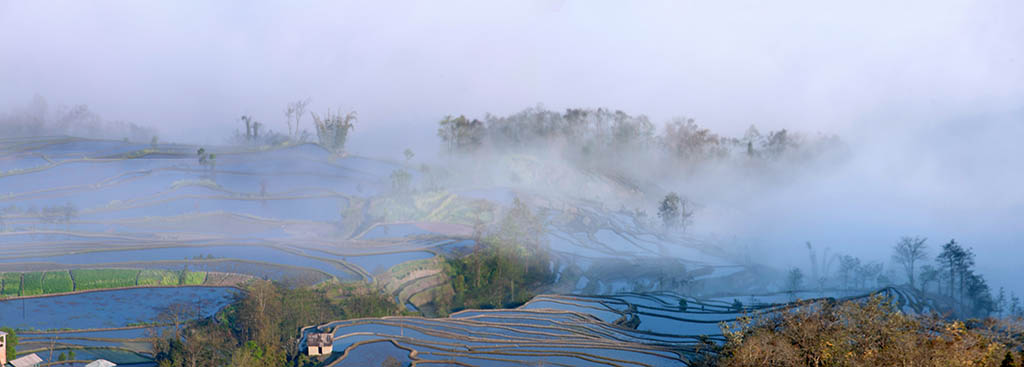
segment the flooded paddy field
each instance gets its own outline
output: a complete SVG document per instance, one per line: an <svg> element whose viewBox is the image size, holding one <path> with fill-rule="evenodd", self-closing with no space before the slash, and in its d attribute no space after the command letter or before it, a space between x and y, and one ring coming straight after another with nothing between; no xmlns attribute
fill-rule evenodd
<svg viewBox="0 0 1024 367"><path fill-rule="evenodd" d="M687 359L703 342L720 340L719 323L732 321L742 313L772 307L773 297L736 309L730 301L698 297L717 284L740 284L759 275L699 239L651 230L630 212L612 210L591 201L549 197L501 186L391 194L392 174L399 169L411 171L413 181L423 178L416 169L392 162L360 157L338 157L310 144L247 151L209 146L217 155L216 168L197 163L196 146L163 144L149 145L55 137L23 141L0 140L0 206L3 220L0 235L0 274L17 274L18 288L3 295L14 298L34 292L36 282L49 293L77 289L82 271L133 271L137 279L111 283L118 287L174 283L170 276L155 276L153 272L209 273L201 284L214 286L233 274L306 286L333 280L374 284L413 314L432 309L435 297L449 293L447 259L462 256L478 246L477 228L495 223L502 209L522 200L546 213L545 242L553 253L554 294L538 296L515 309L465 310L443 318L391 317L340 321L317 327L335 334L335 354L327 364L343 366L378 364L388 355L400 361L490 366L522 364L673 366ZM180 281L175 287L125 289L0 301L1 325L19 329L26 338L25 351L40 350L49 342L56 350L83 347L78 355L147 364L149 321L170 304L191 304L197 309L190 319L209 317L234 299L234 287L188 287Z"/></svg>
<svg viewBox="0 0 1024 367"><path fill-rule="evenodd" d="M343 352L331 365L352 366L393 356L400 361L475 366L538 364L543 365L676 366L687 365L696 352L707 344L725 342L720 326L732 324L740 317L781 311L807 304L803 301L743 303L734 298L729 300L695 298L665 292L602 295L539 295L516 309L468 310L455 313L446 318L392 317L338 321L304 329L304 335L315 332L331 332L334 336L334 350ZM921 310L922 306L905 289L888 288L879 292L892 297L905 310ZM800 296L836 299L833 292L806 292ZM860 294L837 299L845 300L866 299L874 294Z"/></svg>
<svg viewBox="0 0 1024 367"><path fill-rule="evenodd" d="M78 360L106 359L119 364L152 365L149 339L154 329L158 330L163 327L153 326L160 314L173 307L188 308L187 318L209 317L229 303L236 297L238 290L230 287L161 287L102 290L71 294L0 300L0 324L16 329L20 339L18 346L20 354L35 353L47 361L56 361L59 354L74 351Z"/></svg>

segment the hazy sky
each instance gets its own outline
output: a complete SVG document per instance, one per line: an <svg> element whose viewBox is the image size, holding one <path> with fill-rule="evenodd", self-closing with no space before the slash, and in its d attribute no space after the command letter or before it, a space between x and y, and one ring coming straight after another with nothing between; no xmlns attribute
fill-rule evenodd
<svg viewBox="0 0 1024 367"><path fill-rule="evenodd" d="M683 114L714 130L737 135L748 126L838 133L859 148L852 164L827 177L789 188L738 213L717 229L732 230L742 225L772 242L798 248L804 239L870 254L904 234L933 236L933 249L953 235L976 247L1012 251L1012 260L993 251L979 256L979 264L999 269L998 284L1021 276L1024 199L1019 147L1024 125L1024 7L1022 0L964 1L664 1L507 1L422 2L80 1L0 1L0 112L25 103L38 93L54 104L86 104L107 119L130 121L159 128L163 140L218 143L240 126L238 115L250 113L279 132L285 130L283 110L288 101L311 96L313 111L342 107L359 111L360 118L350 147L358 154L398 156L409 145L430 156L436 120L447 114L506 114L540 103L555 110L570 107L612 107L661 121ZM771 215L781 204L790 205L786 216Z"/></svg>
<svg viewBox="0 0 1024 367"><path fill-rule="evenodd" d="M1024 8L1020 1L866 1L842 3L810 1L608 2L595 1L331 2L170 1L141 3L129 1L61 2L0 0L0 108L5 110L40 94L55 104L87 104L106 118L158 126L167 139L217 139L240 125L236 118L246 112L284 131L283 108L288 101L312 96L314 110L342 107L358 109L362 119L358 132L375 136L398 125L432 130L431 124L447 113L504 114L540 103L556 109L572 106L611 107L649 115L657 122L678 115L691 116L719 131L737 133L752 123L772 128L835 131L866 125L882 126L906 121L879 121L891 116L910 117L1019 108L1024 97L1024 23L1018 19ZM209 134L190 133L200 127Z"/></svg>

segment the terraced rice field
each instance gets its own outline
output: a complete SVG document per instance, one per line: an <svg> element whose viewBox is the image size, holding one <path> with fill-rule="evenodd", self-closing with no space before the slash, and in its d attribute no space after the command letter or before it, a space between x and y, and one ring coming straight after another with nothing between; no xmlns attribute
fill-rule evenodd
<svg viewBox="0 0 1024 367"><path fill-rule="evenodd" d="M540 295L517 309L497 310L468 310L456 313L447 318L393 317L339 321L305 329L306 334L316 331L332 332L335 336L334 349L343 353L330 365L351 366L379 364L388 356L419 365L502 366L537 365L570 366L687 366L698 349L706 344L724 341L719 325L731 323L741 316L764 312L775 312L806 304L802 302L756 303L737 306L734 300L698 299L665 292L589 296L565 295ZM912 294L904 290L890 288L881 291L895 298L904 309L922 309ZM862 299L870 295L863 294L842 299Z"/></svg>
<svg viewBox="0 0 1024 367"><path fill-rule="evenodd" d="M398 168L412 171L415 182L421 175L404 164L355 156L337 157L311 144L259 149L204 147L218 156L215 170L197 163L196 146L169 144L154 145L58 137L0 139L0 294L7 298L119 287L182 286L175 288L140 288L0 301L0 325L39 330L70 328L78 331L23 333L31 347L56 338L63 347L89 346L89 358L113 353L108 360L135 363L146 360L143 327L122 328L136 322L147 322L171 301L196 301L207 316L230 300L231 288L191 287L187 285L232 285L254 276L308 286L330 279L371 282L414 310L451 291L442 267L443 259L474 247L474 225L491 223L517 197L548 214L548 243L554 252L559 281L551 291L563 294L541 296L516 309L461 312L442 319L411 317L351 320L319 326L336 334L334 365L380 365L379 356L423 364L508 365L531 363L558 365L680 365L707 333L713 339L718 323L737 317L729 301L689 297L690 309L677 309L680 298L670 291L708 294L719 285L758 284L758 275L718 252L704 239L653 232L630 213L607 209L598 203L582 199L547 197L503 187L421 190L405 196L390 195L390 174ZM636 268L635 261L651 263L650 259L670 259L629 279L618 276L615 266ZM621 295L630 290L648 291L654 296ZM619 294L614 296L569 296L582 293Z"/></svg>
<svg viewBox="0 0 1024 367"><path fill-rule="evenodd" d="M177 287L173 288L140 288L108 290L77 294L59 295L34 298L0 301L0 320L4 325L17 329L20 341L18 348L19 354L38 353L43 359L55 361L59 353L74 349L79 359L88 360L102 358L121 364L139 364L144 366L150 364L148 335L150 327L137 325L153 323L160 312L175 304L183 304L198 312L200 317L209 316L229 303L237 290L229 287ZM51 344L55 351L53 356L48 355Z"/></svg>

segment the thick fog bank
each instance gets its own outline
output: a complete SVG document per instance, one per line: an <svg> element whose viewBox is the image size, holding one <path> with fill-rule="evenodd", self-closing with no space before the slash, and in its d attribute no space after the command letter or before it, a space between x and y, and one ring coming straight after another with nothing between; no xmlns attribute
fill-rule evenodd
<svg viewBox="0 0 1024 367"><path fill-rule="evenodd" d="M950 120L937 117L927 123L913 123L865 133L852 138L849 159L838 166L801 174L784 186L759 187L754 193L740 196L726 183L696 196L706 198L709 206L695 217L693 230L716 233L723 237L736 236L737 247L750 251L750 257L788 266L810 267L804 242L809 241L818 248L888 263L892 247L902 235L928 237L928 262L932 262L943 244L954 238L960 243L976 250L978 270L988 277L994 287L1004 286L1021 294L1024 289L1018 282L1021 275L1020 259L1024 252L1024 190L1019 189L1024 177L1018 157L1023 153L1018 138L1024 131L1024 112L1017 110L1004 113L978 114Z"/></svg>

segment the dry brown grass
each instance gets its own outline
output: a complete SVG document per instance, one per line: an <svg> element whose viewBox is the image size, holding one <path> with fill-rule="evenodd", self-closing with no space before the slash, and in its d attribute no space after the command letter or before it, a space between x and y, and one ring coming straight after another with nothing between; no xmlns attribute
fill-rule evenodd
<svg viewBox="0 0 1024 367"><path fill-rule="evenodd" d="M899 311L880 295L864 302L816 303L788 311L742 319L737 326L723 328L728 340L715 364L722 366L1000 366L1008 351L1019 350L1018 326L993 321L965 323L960 321L946 321L938 318L907 315ZM1020 366L1019 355L1014 351L1015 360L1012 366Z"/></svg>

